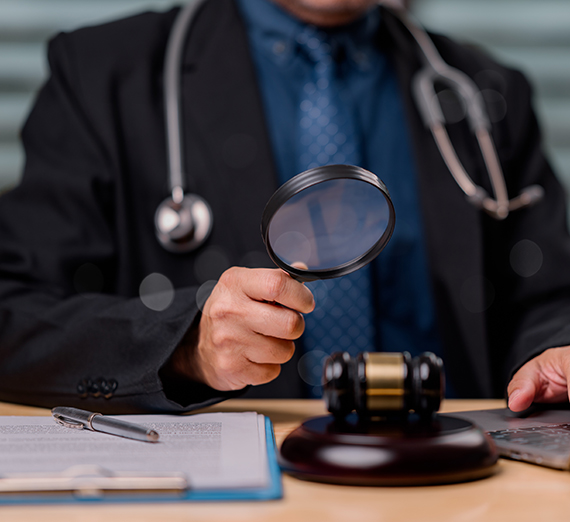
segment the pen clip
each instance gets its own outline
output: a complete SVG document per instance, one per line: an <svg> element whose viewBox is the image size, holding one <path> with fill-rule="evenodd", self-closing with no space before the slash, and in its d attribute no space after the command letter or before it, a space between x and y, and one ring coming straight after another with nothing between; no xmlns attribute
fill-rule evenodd
<svg viewBox="0 0 570 522"><path fill-rule="evenodd" d="M87 429L95 432L95 430L92 424L93 417L100 416L103 414L95 412L93 413L87 411L70 408L60 407L52 409L52 417L61 425L69 428L82 429ZM70 415L73 411L74 415Z"/></svg>
<svg viewBox="0 0 570 522"><path fill-rule="evenodd" d="M63 426L68 428L79 429L83 429L86 427L84 423L79 421L70 419L58 413L53 413L53 417L57 423Z"/></svg>

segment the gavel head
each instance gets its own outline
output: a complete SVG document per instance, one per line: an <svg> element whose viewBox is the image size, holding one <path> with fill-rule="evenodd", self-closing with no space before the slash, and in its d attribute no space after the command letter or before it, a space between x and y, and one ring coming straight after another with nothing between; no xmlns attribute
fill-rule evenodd
<svg viewBox="0 0 570 522"><path fill-rule="evenodd" d="M336 417L343 417L355 410L361 416L365 417L390 415L396 413L408 414L412 411L423 417L430 416L438 410L445 391L445 380L442 360L432 353L426 352L413 358L407 352L399 353L387 353L365 352L358 354L354 359L346 352L336 352L325 363L323 375L323 397L329 411Z"/></svg>

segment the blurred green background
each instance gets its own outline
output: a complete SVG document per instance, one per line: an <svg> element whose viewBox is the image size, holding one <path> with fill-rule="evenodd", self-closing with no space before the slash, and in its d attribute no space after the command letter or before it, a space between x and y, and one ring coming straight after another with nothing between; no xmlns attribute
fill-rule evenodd
<svg viewBox="0 0 570 522"><path fill-rule="evenodd" d="M485 48L499 60L517 67L526 73L535 88L535 105L544 133L546 148L552 163L566 186L570 189L570 0L412 0L411 9L415 15L427 28ZM149 9L163 10L182 2L169 0L0 0L0 191L6 190L18 183L23 163L23 157L18 134L38 88L46 77L45 42L55 33L76 28L83 25L99 23Z"/></svg>

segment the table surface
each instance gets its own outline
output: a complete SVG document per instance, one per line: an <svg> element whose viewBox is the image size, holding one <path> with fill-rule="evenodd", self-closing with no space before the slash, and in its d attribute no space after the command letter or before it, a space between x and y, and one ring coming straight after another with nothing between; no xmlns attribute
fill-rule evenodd
<svg viewBox="0 0 570 522"><path fill-rule="evenodd" d="M46 522L90 521L121 522L176 522L180 521L205 522L318 522L322 521L357 522L462 522L483 521L487 522L570 521L570 473L517 462L500 459L497 473L492 477L472 482L449 485L414 487L361 487L330 485L302 481L286 475L283 478L284 498L276 501L251 502L120 504L89 504L0 506L0 522L23 522L39 520ZM273 421L278 444L307 417L326 414L323 403L317 400L241 400L228 400L204 411L237 411L254 410L269 416ZM441 411L446 412L487 408L505 407L503 401L452 400L444 402ZM49 415L49 410L0 403L0 415Z"/></svg>

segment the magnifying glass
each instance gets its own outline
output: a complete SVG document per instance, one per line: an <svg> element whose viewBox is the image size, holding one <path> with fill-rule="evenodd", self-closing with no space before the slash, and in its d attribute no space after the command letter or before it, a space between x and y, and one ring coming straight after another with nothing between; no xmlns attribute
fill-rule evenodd
<svg viewBox="0 0 570 522"><path fill-rule="evenodd" d="M376 175L362 168L350 165L329 165L308 170L297 175L281 186L268 201L262 216L261 231L268 253L275 264L296 279L303 282L339 277L360 269L374 259L388 243L395 227L395 210L386 186Z"/></svg>

